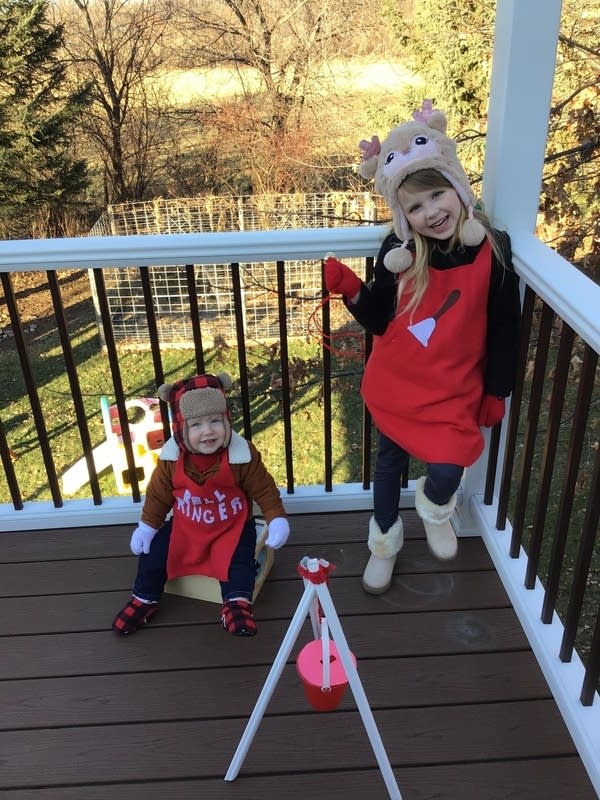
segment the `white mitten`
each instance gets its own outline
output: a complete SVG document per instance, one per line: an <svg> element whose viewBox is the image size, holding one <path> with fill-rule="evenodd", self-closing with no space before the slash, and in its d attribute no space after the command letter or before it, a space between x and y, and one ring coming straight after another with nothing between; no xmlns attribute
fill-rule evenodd
<svg viewBox="0 0 600 800"><path fill-rule="evenodd" d="M134 555L147 554L149 553L150 545L157 531L142 521L141 520L131 536L130 545L130 549Z"/></svg>
<svg viewBox="0 0 600 800"><path fill-rule="evenodd" d="M284 517L276 517L268 525L268 535L265 544L275 549L282 547L287 541L289 534L289 527L288 520Z"/></svg>

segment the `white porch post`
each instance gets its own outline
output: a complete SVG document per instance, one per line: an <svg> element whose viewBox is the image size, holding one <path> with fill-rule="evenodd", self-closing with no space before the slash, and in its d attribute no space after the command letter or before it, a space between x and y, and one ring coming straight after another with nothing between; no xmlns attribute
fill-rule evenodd
<svg viewBox="0 0 600 800"><path fill-rule="evenodd" d="M529 233L535 230L553 87L562 0L544 0L543 9L538 0L498 0L495 31L483 184L483 197L486 208L496 223L508 230L525 228Z"/></svg>
<svg viewBox="0 0 600 800"><path fill-rule="evenodd" d="M512 233L524 229L531 234L535 231L539 200L555 69L562 0L544 0L542 11L539 0L498 0L497 5L483 183L483 199L486 210L495 225ZM488 451L486 443L486 450L477 463L467 471L463 484L463 501L459 514L461 533L466 534L473 530L469 509L471 495L483 494ZM505 442L503 433L499 449L502 455ZM499 459L498 475L503 465Z"/></svg>

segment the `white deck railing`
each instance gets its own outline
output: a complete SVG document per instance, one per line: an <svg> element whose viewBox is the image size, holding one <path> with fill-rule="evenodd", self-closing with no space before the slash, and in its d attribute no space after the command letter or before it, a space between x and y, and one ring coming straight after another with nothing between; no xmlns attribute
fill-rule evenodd
<svg viewBox="0 0 600 800"><path fill-rule="evenodd" d="M218 263L321 259L330 250L342 258L374 256L385 231L377 227L342 228L234 233L22 241L0 242L0 271L31 271L163 264ZM487 452L468 472L462 488L460 522L464 534L481 535L485 541L597 791L600 793L600 702L597 697L591 707L583 708L578 700L584 669L576 655L569 664L560 663L557 654L563 627L557 617L550 626L539 622L541 586L529 591L523 588L525 558L511 559L508 554L510 532L495 530L495 505L483 505L484 475ZM595 350L600 349L600 288L527 232L512 232L515 265L522 278ZM12 531L136 522L140 507L127 497L110 497L97 507L89 500L66 500L60 509L47 502L26 502L24 509L16 511L11 504L0 505L0 530ZM356 484L336 485L330 493L320 486L298 487L292 496L281 491L290 513L366 509L372 508L372 492ZM413 504L413 485L402 495L405 507Z"/></svg>

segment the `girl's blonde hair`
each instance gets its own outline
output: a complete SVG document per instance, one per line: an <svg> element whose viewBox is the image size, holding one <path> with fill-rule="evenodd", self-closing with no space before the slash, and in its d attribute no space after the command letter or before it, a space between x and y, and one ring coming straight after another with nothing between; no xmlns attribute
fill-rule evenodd
<svg viewBox="0 0 600 800"><path fill-rule="evenodd" d="M397 314L411 312L418 306L428 286L430 257L434 242L412 230L415 247L415 253L412 265L401 275L397 288ZM410 173L401 184L402 189L410 193L441 188L453 188L451 183L437 169L427 168ZM460 237L460 232L467 215L465 208L461 203L460 215L453 235L445 242L434 241L442 253L449 253L464 245ZM504 260L498 244L495 239L487 216L480 209L474 209L473 215L481 222L485 229L486 237L492 246L494 253L503 265ZM408 301L402 307L400 301L405 290L408 294Z"/></svg>

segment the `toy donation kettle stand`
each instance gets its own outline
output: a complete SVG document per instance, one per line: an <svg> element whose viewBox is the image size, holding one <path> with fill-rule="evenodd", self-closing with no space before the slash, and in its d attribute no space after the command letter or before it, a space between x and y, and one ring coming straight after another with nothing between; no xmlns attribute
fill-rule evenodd
<svg viewBox="0 0 600 800"><path fill-rule="evenodd" d="M298 565L298 570L304 581L304 591L239 743L225 776L224 781L233 781L237 777L259 725L307 616L310 616L315 640L327 635L327 643L323 642L323 653L329 652L329 627L335 646L335 653L341 662L347 681L350 686L388 792L390 800L403 800L356 668L355 658L350 650L327 586L328 575L335 566L322 559L304 557ZM302 666L298 663L298 671L305 681ZM325 681L330 676L327 667ZM323 658L323 664L330 660ZM322 625L323 619L328 624Z"/></svg>

